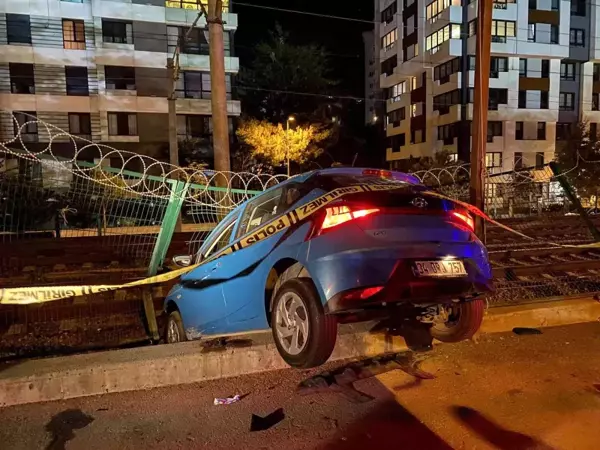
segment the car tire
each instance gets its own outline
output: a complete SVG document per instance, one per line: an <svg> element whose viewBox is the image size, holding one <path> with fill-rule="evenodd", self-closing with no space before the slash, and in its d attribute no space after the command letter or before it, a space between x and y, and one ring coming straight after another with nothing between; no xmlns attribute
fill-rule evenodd
<svg viewBox="0 0 600 450"><path fill-rule="evenodd" d="M332 353L335 346L337 335L337 318L325 314L320 299L312 280L304 278L285 281L275 293L271 314L271 325L275 343L280 354L286 363L292 367L302 369L315 367L325 363Z"/></svg>
<svg viewBox="0 0 600 450"><path fill-rule="evenodd" d="M453 305L453 312L448 322L441 324L435 324L430 330L432 337L442 342L450 343L457 342L469 339L479 330L482 322L485 309L485 304L483 299L476 299L469 301Z"/></svg>
<svg viewBox="0 0 600 450"><path fill-rule="evenodd" d="M168 314L165 330L165 343L169 344L187 341L187 338L185 333L181 316L179 311L173 311Z"/></svg>

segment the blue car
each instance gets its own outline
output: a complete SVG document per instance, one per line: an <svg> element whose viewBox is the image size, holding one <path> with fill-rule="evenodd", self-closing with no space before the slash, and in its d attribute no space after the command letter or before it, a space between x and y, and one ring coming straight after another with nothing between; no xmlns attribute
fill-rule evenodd
<svg viewBox="0 0 600 450"><path fill-rule="evenodd" d="M166 315L165 340L169 343L208 337L228 336L271 329L277 347L284 360L292 367L307 368L322 364L329 358L335 346L338 324L391 317L411 317L427 325L430 336L446 343L469 339L480 327L484 310L483 294L491 289L491 270L486 249L474 233L474 220L467 211L450 201L426 194L428 189L413 176L397 172L355 168L330 168L296 176L269 189L236 208L223 219L206 239L196 255L175 257L175 262L181 266L207 261L182 276L167 296L164 306ZM285 222L290 226L277 227L264 224ZM214 257L231 245L234 251Z"/></svg>

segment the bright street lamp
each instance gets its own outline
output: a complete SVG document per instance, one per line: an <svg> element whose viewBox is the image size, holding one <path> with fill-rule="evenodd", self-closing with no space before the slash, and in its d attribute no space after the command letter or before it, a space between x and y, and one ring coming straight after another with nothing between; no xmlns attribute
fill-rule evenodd
<svg viewBox="0 0 600 450"><path fill-rule="evenodd" d="M290 122L294 122L295 121L295 117L290 115L287 119L286 124L286 152L287 168L287 172L288 178L290 175L290 168L289 149L289 144L288 140L289 126Z"/></svg>

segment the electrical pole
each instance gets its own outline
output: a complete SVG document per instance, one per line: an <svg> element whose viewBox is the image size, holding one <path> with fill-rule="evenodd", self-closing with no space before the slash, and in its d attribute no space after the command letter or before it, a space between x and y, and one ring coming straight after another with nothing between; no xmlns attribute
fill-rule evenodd
<svg viewBox="0 0 600 450"><path fill-rule="evenodd" d="M226 91L224 53L223 27L224 23L222 19L222 0L208 0L208 11L205 10L202 4L202 8L207 15L207 20L209 31L210 65L211 83L211 96L213 137L214 157L215 170L220 171L230 171L229 128L228 124Z"/></svg>
<svg viewBox="0 0 600 450"><path fill-rule="evenodd" d="M470 164L470 200L473 205L484 211L484 186L487 133L487 118L489 94L489 84L491 41L491 30L493 6L491 0L478 0L478 9L476 43L476 54L474 100L473 121L473 141ZM476 217L476 233L480 239L485 240L484 222L480 217Z"/></svg>

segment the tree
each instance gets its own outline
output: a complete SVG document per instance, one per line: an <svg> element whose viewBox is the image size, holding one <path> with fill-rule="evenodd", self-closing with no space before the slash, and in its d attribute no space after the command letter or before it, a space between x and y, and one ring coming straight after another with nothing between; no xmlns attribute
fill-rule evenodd
<svg viewBox="0 0 600 450"><path fill-rule="evenodd" d="M329 63L325 48L315 45L292 45L287 34L278 23L266 42L259 43L255 48L253 62L240 70L238 90L243 101L245 112L253 117L281 123L290 115L303 116L312 116L323 103L323 96L335 82L327 78ZM293 92L315 93L315 95L298 95Z"/></svg>
<svg viewBox="0 0 600 450"><path fill-rule="evenodd" d="M576 190L579 196L591 199L593 196L596 200L600 192L600 142L597 135L591 135L586 122L579 122L571 127L566 139L557 146L556 159L561 171L570 183Z"/></svg>
<svg viewBox="0 0 600 450"><path fill-rule="evenodd" d="M281 124L275 125L267 121L259 121L255 119L249 119L241 123L237 131L238 137L250 147L250 152L252 156L261 158L273 165L287 164L291 161L302 164L320 155L324 150L318 145L324 142L331 134L330 130L317 125L296 126L295 128L284 129Z"/></svg>

